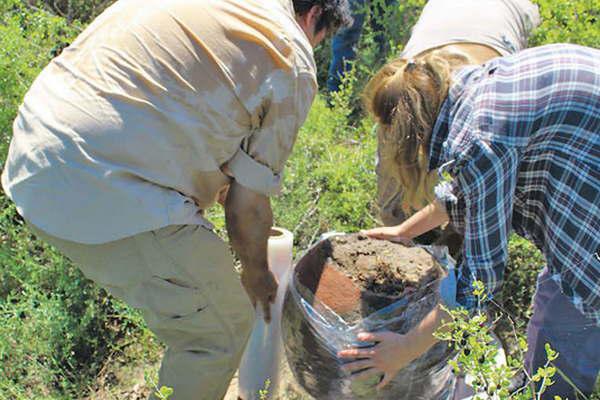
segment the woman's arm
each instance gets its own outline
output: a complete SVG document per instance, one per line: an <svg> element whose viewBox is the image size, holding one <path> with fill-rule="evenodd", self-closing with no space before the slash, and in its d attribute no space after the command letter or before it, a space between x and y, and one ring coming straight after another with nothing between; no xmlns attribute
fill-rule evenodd
<svg viewBox="0 0 600 400"><path fill-rule="evenodd" d="M400 370L424 353L438 341L433 335L448 317L439 304L414 328L404 336L396 333L387 331L369 333L365 332L358 335L358 341L373 342L377 344L370 348L353 348L340 351L338 356L343 359L362 359L344 365L344 370L349 373L356 373L353 378L362 379L375 375L384 375L376 388L381 389L389 383ZM448 216L443 205L439 201L435 201L416 213L400 225L389 227L376 228L361 232L372 238L397 242L406 242L443 224L448 222Z"/></svg>
<svg viewBox="0 0 600 400"><path fill-rule="evenodd" d="M448 222L448 216L444 207L441 203L436 200L416 213L401 224L396 226L375 228L361 232L372 238L397 242L406 242L411 240L420 235Z"/></svg>
<svg viewBox="0 0 600 400"><path fill-rule="evenodd" d="M465 220L465 244L458 283L456 300L460 305L470 308L477 306L477 300L473 293L472 282L477 279L482 281L490 293L497 289L501 280L506 259L508 238L510 231L514 192L516 185L519 155L516 149L501 145L479 142L474 145L471 151L471 160L461 170L455 179L456 187L463 195L465 206L460 218ZM380 374L384 375L379 387L385 386L402 368L428 350L436 341L432 334L442 325L443 320L449 318L439 304L425 318L420 324L405 335L389 332L364 333L359 336L358 340L379 342L373 347L365 349L354 348L340 352L340 358L365 358L345 365L349 372L368 369L357 374L357 378ZM436 202L420 211L400 226L374 229L366 232L369 236L398 241L409 239L424 232L424 229L430 229L448 218L441 203Z"/></svg>

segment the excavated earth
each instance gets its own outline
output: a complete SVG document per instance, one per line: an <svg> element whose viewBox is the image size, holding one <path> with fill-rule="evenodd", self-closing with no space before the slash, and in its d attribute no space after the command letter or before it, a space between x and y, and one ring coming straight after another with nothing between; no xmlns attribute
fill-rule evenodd
<svg viewBox="0 0 600 400"><path fill-rule="evenodd" d="M314 297L350 322L380 309L403 297L415 294L419 290L422 297L434 289L429 284L442 276L442 270L429 253L420 248L407 246L382 240L375 240L359 234L336 236L322 242L304 257L296 269L298 281L312 293Z"/></svg>

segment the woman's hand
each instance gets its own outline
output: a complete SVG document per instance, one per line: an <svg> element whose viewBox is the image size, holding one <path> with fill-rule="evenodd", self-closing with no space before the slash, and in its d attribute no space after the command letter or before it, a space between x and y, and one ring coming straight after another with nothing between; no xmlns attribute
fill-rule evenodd
<svg viewBox="0 0 600 400"><path fill-rule="evenodd" d="M371 238L391 241L405 244L409 244L411 240L449 221L448 216L443 205L436 200L424 208L417 212L401 224L396 226L376 228L360 232Z"/></svg>
<svg viewBox="0 0 600 400"><path fill-rule="evenodd" d="M343 359L355 359L355 361L346 364L342 367L345 372L352 373L354 378L359 379L365 379L372 376L383 374L383 378L377 386L378 390L386 386L396 375L399 371L427 350L420 347L417 341L413 340L411 334L403 335L387 331L373 333L359 333L358 340L364 342L377 342L375 346L368 348L354 348L340 351L337 356Z"/></svg>
<svg viewBox="0 0 600 400"><path fill-rule="evenodd" d="M404 235L401 224L396 226L380 227L361 231L360 233L374 239L387 240L393 242L401 243L406 245L410 244L411 239Z"/></svg>

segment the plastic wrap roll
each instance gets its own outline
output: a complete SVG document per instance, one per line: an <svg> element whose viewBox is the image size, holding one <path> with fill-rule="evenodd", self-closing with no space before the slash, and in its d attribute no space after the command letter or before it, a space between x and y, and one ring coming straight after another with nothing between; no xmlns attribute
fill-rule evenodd
<svg viewBox="0 0 600 400"><path fill-rule="evenodd" d="M357 294L340 279L340 285L331 285L324 290L322 282L339 273L330 265L332 250L331 238L327 238L310 249L295 266L291 275L285 299L282 323L284 346L290 367L298 383L317 400L334 399L446 400L452 398L455 380L447 361L454 355L445 342L439 343L399 372L393 381L381 391L374 391L380 377L367 381L357 381L341 369L344 361L337 358L338 350L359 345L356 341L357 332L388 330L400 333L406 333L420 322L439 301L439 283L444 274L433 276L432 280L396 296L387 296L361 291ZM438 266L451 261L442 249L426 248L427 252L434 253ZM322 290L339 294L337 302L328 304L320 300L318 292ZM358 304L363 316L349 320L342 310L348 310L352 303Z"/></svg>
<svg viewBox="0 0 600 400"><path fill-rule="evenodd" d="M292 263L293 234L286 229L273 227L271 231L271 235L268 242L268 261L270 270L275 276L279 283L276 299L271 308L271 324L265 324L261 306L257 307L255 323L240 364L239 375L239 397L244 400L259 399L258 393L265 388L265 382L269 381L267 398L273 398L277 391L279 383L279 372L283 350L281 336L281 319L282 305L288 283L288 278Z"/></svg>
<svg viewBox="0 0 600 400"><path fill-rule="evenodd" d="M274 227L271 232L271 235L268 241L268 256L269 268L279 281L283 279L289 271L292 264L293 234L286 229Z"/></svg>

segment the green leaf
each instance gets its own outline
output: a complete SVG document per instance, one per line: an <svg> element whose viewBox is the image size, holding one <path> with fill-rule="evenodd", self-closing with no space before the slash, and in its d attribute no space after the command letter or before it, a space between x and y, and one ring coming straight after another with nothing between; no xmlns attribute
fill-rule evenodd
<svg viewBox="0 0 600 400"><path fill-rule="evenodd" d="M167 400L174 392L173 388L165 386L162 386L157 394L162 400Z"/></svg>

